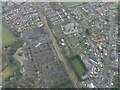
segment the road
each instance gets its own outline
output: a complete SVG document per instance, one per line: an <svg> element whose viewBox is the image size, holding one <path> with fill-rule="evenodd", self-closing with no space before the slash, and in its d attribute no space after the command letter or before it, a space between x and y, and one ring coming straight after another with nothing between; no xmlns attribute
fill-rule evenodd
<svg viewBox="0 0 120 90"><path fill-rule="evenodd" d="M110 58L109 60L110 54L110 53L112 42L112 38L113 34L114 26L115 25L114 20L112 16L114 16L111 14L113 14L111 10L108 9L110 14L111 25L109 33L109 43L107 51L107 55L105 59L105 67L103 69L103 76L104 78L102 82L100 79L101 84L98 86L101 87L105 88L106 86L106 80L108 80L108 76L107 76L109 68L110 62ZM108 7L107 6L107 8L108 8Z"/></svg>
<svg viewBox="0 0 120 90"><path fill-rule="evenodd" d="M72 68L69 64L68 59L67 61L62 53L61 49L58 44L55 38L51 29L49 28L46 18L36 6L36 10L37 9L42 21L44 22L45 29L48 34L50 38L50 40L51 40L53 45L60 60L63 64L65 69L71 80L75 88L83 88L83 87L75 74Z"/></svg>

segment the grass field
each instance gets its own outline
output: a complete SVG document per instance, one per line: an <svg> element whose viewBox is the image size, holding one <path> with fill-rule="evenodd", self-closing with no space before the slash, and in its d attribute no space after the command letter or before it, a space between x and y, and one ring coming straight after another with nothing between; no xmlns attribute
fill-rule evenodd
<svg viewBox="0 0 120 90"><path fill-rule="evenodd" d="M118 88L115 90L120 90L120 84L119 79L120 81L120 76L119 75L115 75L113 79L114 88Z"/></svg>
<svg viewBox="0 0 120 90"><path fill-rule="evenodd" d="M0 22L0 46L2 43L2 26Z"/></svg>
<svg viewBox="0 0 120 90"><path fill-rule="evenodd" d="M87 47L86 49L85 44L82 40L79 44L80 46L80 50L83 51L81 52L86 51Z"/></svg>
<svg viewBox="0 0 120 90"><path fill-rule="evenodd" d="M89 29L89 27L86 22L82 20L81 22L80 20L80 23L83 27L87 29L88 27Z"/></svg>
<svg viewBox="0 0 120 90"><path fill-rule="evenodd" d="M23 54L22 48L18 48L18 49L14 56L16 59L17 60L20 62L21 66L23 65L25 58L25 56ZM19 53L22 53L21 57L20 55L19 57Z"/></svg>
<svg viewBox="0 0 120 90"><path fill-rule="evenodd" d="M7 78L13 74L13 72L12 68L8 66L9 67L7 67L0 73L0 77L2 77L2 80L0 80L0 86L1 84L1 83L5 81Z"/></svg>
<svg viewBox="0 0 120 90"><path fill-rule="evenodd" d="M0 30L1 33L2 31L2 37L1 36L0 38L2 38L1 40L2 40L2 46L8 45L11 44L16 41L16 37L13 32L8 29L5 25L0 25L0 27L3 27L1 29L3 30ZM1 42L0 43L1 45Z"/></svg>
<svg viewBox="0 0 120 90"><path fill-rule="evenodd" d="M71 83L71 80L69 79L64 79L66 80L61 80L63 81L53 83L50 87L53 88L59 88L67 85Z"/></svg>
<svg viewBox="0 0 120 90"><path fill-rule="evenodd" d="M81 59L78 55L74 56L73 56L70 61L73 68L78 78L81 79L81 76L85 75L85 74L87 71L87 69L85 65Z"/></svg>
<svg viewBox="0 0 120 90"><path fill-rule="evenodd" d="M6 59L3 59L2 62L2 69L4 69L8 64Z"/></svg>
<svg viewBox="0 0 120 90"><path fill-rule="evenodd" d="M60 38L64 35L60 27L56 26L55 26L52 28L53 32L57 38Z"/></svg>
<svg viewBox="0 0 120 90"><path fill-rule="evenodd" d="M35 26L37 25L32 25L25 27L27 31L28 30L32 30L37 27Z"/></svg>
<svg viewBox="0 0 120 90"><path fill-rule="evenodd" d="M119 6L117 2L114 2L113 7L112 5L113 10L114 8L118 8L118 6Z"/></svg>
<svg viewBox="0 0 120 90"><path fill-rule="evenodd" d="M22 74L26 73L25 72L24 66L22 65L24 65L25 57L23 53L22 47L18 48L15 54L14 55L14 56L18 62L19 62L21 67L20 72ZM19 55L20 54L22 55Z"/></svg>
<svg viewBox="0 0 120 90"><path fill-rule="evenodd" d="M81 2L63 2L63 4L67 7L75 6L76 5L81 4Z"/></svg>
<svg viewBox="0 0 120 90"><path fill-rule="evenodd" d="M72 64L76 72L79 73L83 72L84 70L81 64L78 59L75 59L71 61Z"/></svg>
<svg viewBox="0 0 120 90"><path fill-rule="evenodd" d="M71 39L73 38L67 40L68 45L70 45L72 47L76 46L77 42L77 40L75 39Z"/></svg>

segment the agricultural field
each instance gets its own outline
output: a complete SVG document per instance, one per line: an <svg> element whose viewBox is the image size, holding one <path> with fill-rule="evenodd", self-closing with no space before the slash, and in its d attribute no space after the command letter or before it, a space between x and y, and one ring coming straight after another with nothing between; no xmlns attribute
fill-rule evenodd
<svg viewBox="0 0 120 90"><path fill-rule="evenodd" d="M2 47L3 46L11 44L16 41L16 37L13 32L8 29L5 25L0 25L0 26L2 30L0 30L1 33L2 31L2 37L1 36L0 38L3 38L1 39L2 41L1 43L0 41L0 45L2 42Z"/></svg>
<svg viewBox="0 0 120 90"><path fill-rule="evenodd" d="M80 56L77 55L70 58L71 67L72 65L73 69L75 72L78 78L81 79L81 76L85 75L88 70L87 69L85 65L81 59Z"/></svg>

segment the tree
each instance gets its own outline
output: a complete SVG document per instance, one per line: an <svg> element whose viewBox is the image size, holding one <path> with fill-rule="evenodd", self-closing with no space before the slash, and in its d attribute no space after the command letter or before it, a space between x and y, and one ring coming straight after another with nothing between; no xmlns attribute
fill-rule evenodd
<svg viewBox="0 0 120 90"><path fill-rule="evenodd" d="M88 29L86 29L86 33L89 37L90 33L90 30Z"/></svg>
<svg viewBox="0 0 120 90"><path fill-rule="evenodd" d="M19 51L18 56L22 56L22 54L24 53L20 52Z"/></svg>

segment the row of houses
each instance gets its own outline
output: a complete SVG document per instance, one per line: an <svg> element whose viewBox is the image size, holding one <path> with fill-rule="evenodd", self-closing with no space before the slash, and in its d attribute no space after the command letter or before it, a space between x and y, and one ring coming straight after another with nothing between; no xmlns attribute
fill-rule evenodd
<svg viewBox="0 0 120 90"><path fill-rule="evenodd" d="M41 6L45 12L47 17L48 18L50 22L52 22L53 25L59 25L64 22L65 22L69 19L71 18L70 15L69 16L66 10L62 5L61 3L49 2L51 3L44 2L40 4L42 5Z"/></svg>

